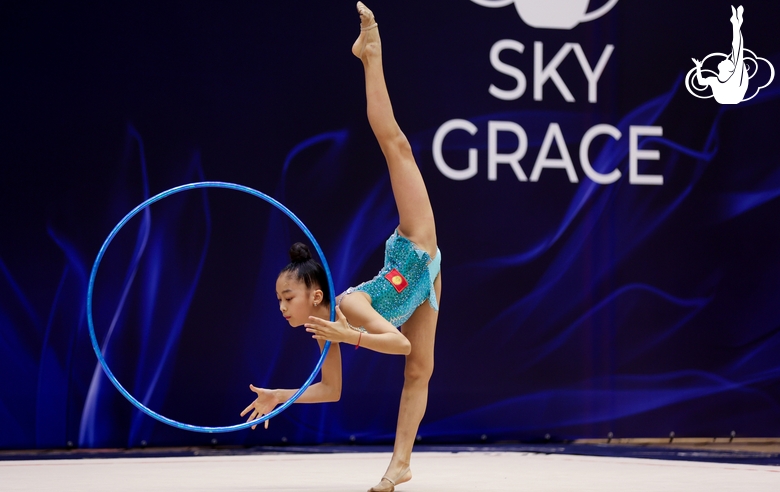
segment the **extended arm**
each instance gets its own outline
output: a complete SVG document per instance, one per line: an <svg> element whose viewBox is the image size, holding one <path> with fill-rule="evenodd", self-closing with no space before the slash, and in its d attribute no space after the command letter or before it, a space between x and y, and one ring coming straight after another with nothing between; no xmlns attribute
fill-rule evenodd
<svg viewBox="0 0 780 492"><path fill-rule="evenodd" d="M296 403L311 403L334 402L340 399L342 384L342 373L340 348L338 344L332 344L324 361L321 370L322 376L320 382L310 385L296 401ZM254 420L270 412L278 405L287 401L299 390L295 389L271 389L257 388L250 384L250 389L257 394L256 399L240 413L242 417L249 414L247 422ZM324 346L324 341L318 341L321 351Z"/></svg>
<svg viewBox="0 0 780 492"><path fill-rule="evenodd" d="M296 403L311 403L334 402L340 399L342 384L342 378L341 355L338 343L332 343L321 369L322 376L320 382L310 385L296 401ZM280 404L286 402L298 389L276 389L272 391ZM324 341L319 340L320 350L324 348Z"/></svg>
<svg viewBox="0 0 780 492"><path fill-rule="evenodd" d="M706 78L706 79L702 77L701 70L702 62L694 58L692 59L696 66L696 79L699 85L703 87L710 85L710 80L709 82L710 77Z"/></svg>

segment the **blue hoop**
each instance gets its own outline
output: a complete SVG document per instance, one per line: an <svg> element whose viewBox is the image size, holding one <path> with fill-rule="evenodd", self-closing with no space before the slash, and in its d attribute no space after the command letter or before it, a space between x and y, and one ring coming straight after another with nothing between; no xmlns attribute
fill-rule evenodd
<svg viewBox="0 0 780 492"><path fill-rule="evenodd" d="M122 395L140 410L159 421L180 429L197 432L208 433L230 432L245 429L274 417L294 403L312 382L314 378L320 370L330 347L330 340L325 343L319 360L310 376L296 393L287 401L269 413L249 422L230 426L209 427L184 424L161 415L148 408L130 394L118 381L109 368L98 344L94 328L92 311L93 289L98 268L109 244L123 226L139 212L154 203L173 194L188 190L200 188L222 188L240 191L259 197L286 214L308 237L318 254L326 273L330 290L331 321L335 321L335 291L330 270L321 248L308 228L288 209L283 204L263 193L245 186L223 182L196 182L172 188L146 200L131 211L115 226L103 244L95 260L88 285L87 302L87 317L90 336L94 350L105 374Z"/></svg>

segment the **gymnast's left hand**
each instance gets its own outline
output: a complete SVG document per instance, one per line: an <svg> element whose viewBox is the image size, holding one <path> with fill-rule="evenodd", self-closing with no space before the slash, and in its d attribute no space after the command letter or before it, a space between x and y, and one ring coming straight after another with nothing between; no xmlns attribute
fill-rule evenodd
<svg viewBox="0 0 780 492"><path fill-rule="evenodd" d="M336 343L343 342L347 340L352 331L347 322L338 305L336 308L336 321L334 322L312 316L309 317L309 323L305 323L306 331L312 333L312 338L320 340L330 341Z"/></svg>
<svg viewBox="0 0 780 492"><path fill-rule="evenodd" d="M247 422L254 420L272 411L280 402L273 391L267 389L254 387L251 383L250 385L250 389L257 394L257 398L241 412L240 416L242 417L249 413L249 416ZM269 421L267 419L264 423L264 428L268 428ZM251 427L254 431L256 425Z"/></svg>

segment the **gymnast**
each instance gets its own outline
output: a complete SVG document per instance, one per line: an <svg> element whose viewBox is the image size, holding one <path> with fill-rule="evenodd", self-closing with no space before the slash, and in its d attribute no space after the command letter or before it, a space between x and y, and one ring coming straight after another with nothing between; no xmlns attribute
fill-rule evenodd
<svg viewBox="0 0 780 492"><path fill-rule="evenodd" d="M719 72L717 77L702 77L702 62L693 58L696 69L696 80L701 87L711 86L715 100L722 104L737 104L743 100L749 84L748 70L744 58L744 42L741 32L744 9L741 5L735 10L732 5L732 16L730 20L732 27L732 51L730 55L721 61L718 65Z"/></svg>
<svg viewBox="0 0 780 492"><path fill-rule="evenodd" d="M384 78L379 30L373 14L361 1L357 7L361 22L360 34L352 48L353 54L361 60L364 66L368 120L386 160L399 216L399 224L386 243L384 267L375 278L345 291L336 300L336 322L329 322L330 296L326 274L322 266L312 259L307 247L297 242L290 250L291 263L282 270L275 284L280 311L292 327L304 326L322 348L327 340L333 344L323 363L321 381L308 387L296 403L336 402L340 397L342 382L340 344L345 343L382 353L406 355L404 382L400 403L395 442L392 457L384 476L370 491L393 491L395 486L412 478L410 467L412 449L427 403L429 382L433 369L434 343L441 289L440 254L437 245L434 217L426 188L407 139L396 122ZM250 389L256 393L256 399L240 414L250 421L270 412L275 406L288 400L298 390L257 388L250 384Z"/></svg>

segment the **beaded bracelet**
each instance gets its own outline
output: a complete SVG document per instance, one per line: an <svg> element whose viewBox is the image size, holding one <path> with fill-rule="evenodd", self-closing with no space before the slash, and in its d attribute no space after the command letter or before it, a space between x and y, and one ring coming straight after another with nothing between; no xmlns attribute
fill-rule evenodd
<svg viewBox="0 0 780 492"><path fill-rule="evenodd" d="M358 342L355 347L355 351L359 348L361 340L362 340L362 333L365 333L367 330L363 327L356 327L352 326L349 322L345 320L348 326L353 330L359 332L359 338Z"/></svg>

